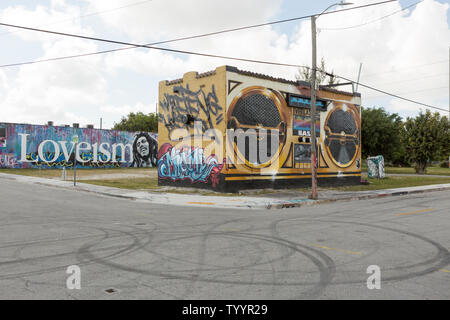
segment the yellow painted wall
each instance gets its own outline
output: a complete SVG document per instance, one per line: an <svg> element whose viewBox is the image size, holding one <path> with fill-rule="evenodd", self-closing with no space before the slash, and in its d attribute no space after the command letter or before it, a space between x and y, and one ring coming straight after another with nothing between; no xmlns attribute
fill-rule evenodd
<svg viewBox="0 0 450 320"><path fill-rule="evenodd" d="M159 86L159 135L158 139L160 164L159 169L160 183L182 182L189 185L199 183L203 186L211 184L215 187L220 184L231 184L235 181L249 181L302 179L311 178L310 161L295 163L293 158L295 144L309 145L309 143L299 143L299 136L293 135L293 118L295 112L310 112L309 110L289 107L286 101L287 92L310 97L310 90L307 86L299 87L294 83L256 74L241 71L223 66L213 71L201 74L194 72L187 72L182 79L170 81L160 81ZM361 169L360 131L355 132L353 136L337 132L332 133L326 123L339 112L341 116L352 117L360 130L360 97L340 92L319 90L317 94L319 99L333 100L326 112L320 112L319 165L318 172L319 178L344 176L360 177ZM243 103L243 99L255 94L267 98L275 104L281 121L273 120L274 125L273 129L279 129L282 133L277 155L268 163L249 163L233 142L226 138L227 127L241 126L236 116L237 105ZM333 140L334 149L350 141L358 141L359 145L348 163L343 164L336 161L326 144ZM184 148L190 142L194 149L202 151L190 155L197 158L203 158L201 167L193 167L186 158L190 153ZM200 138L209 128L214 130L216 144L206 141L200 142ZM234 158L244 160L239 163L232 163L229 159L223 164L228 152L233 152ZM264 112L272 112L274 108L265 110L257 110L259 118L264 119ZM194 128L194 119L202 122L200 127ZM261 129L259 125L249 126L257 131ZM184 158L182 165L178 162ZM207 149L214 145L215 149ZM174 153L173 148L180 151Z"/></svg>

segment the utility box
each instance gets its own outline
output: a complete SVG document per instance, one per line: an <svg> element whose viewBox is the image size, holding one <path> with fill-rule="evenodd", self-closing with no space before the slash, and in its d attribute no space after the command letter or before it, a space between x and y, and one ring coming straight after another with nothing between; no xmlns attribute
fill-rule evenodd
<svg viewBox="0 0 450 320"><path fill-rule="evenodd" d="M367 158L368 172L368 177L371 178L385 178L384 163L384 158L381 154L379 156Z"/></svg>
<svg viewBox="0 0 450 320"><path fill-rule="evenodd" d="M188 72L181 79L159 82L158 175L158 185L180 186L210 188L219 191L232 191L251 188L278 188L311 186L311 88L309 82L291 81L242 70L229 66L223 66L207 73ZM317 117L315 123L317 143L318 186L359 184L361 175L361 135L360 94L320 87L317 93Z"/></svg>

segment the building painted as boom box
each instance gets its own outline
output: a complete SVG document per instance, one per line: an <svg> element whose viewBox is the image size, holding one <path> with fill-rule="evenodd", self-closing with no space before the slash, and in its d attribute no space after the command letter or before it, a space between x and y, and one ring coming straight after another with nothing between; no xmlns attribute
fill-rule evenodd
<svg viewBox="0 0 450 320"><path fill-rule="evenodd" d="M159 185L164 185L204 187L222 191L233 191L244 188L311 186L311 116L310 83L299 81L291 81L240 70L234 67L222 66L213 71L200 74L193 72L186 73L182 79L159 82L159 126L158 177ZM355 184L360 182L361 172L361 137L360 94L344 92L321 87L317 92L317 111L319 115L316 122L318 185L343 184Z"/></svg>
<svg viewBox="0 0 450 320"><path fill-rule="evenodd" d="M97 168L102 167L106 168L121 167L146 167L157 166L157 134L142 132L130 132L89 128L75 128L64 126L20 124L10 123L0 123L0 168L42 168L47 169L52 168L73 167L75 162L78 168Z"/></svg>

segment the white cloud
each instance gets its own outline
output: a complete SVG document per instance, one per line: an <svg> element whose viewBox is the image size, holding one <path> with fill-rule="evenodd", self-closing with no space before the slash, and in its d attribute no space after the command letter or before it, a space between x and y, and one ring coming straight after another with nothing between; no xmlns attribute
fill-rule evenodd
<svg viewBox="0 0 450 320"><path fill-rule="evenodd" d="M76 17L80 17L80 11L79 7L67 5L63 0L52 1L51 6L47 7L38 4L32 11L22 6L13 6L7 7L0 12L0 20L4 23L35 28L39 28L47 30L56 30L60 32L88 35L94 34L90 28L82 27ZM61 36L13 28L6 28L10 33L26 41L44 42L53 41L61 38Z"/></svg>
<svg viewBox="0 0 450 320"><path fill-rule="evenodd" d="M8 84L8 80L6 74L2 71L4 70L0 70L0 101L2 100L5 95L8 91L9 87Z"/></svg>
<svg viewBox="0 0 450 320"><path fill-rule="evenodd" d="M450 31L447 22L447 14L449 5L430 0L425 0L413 10L408 10L370 24L356 28L337 31L323 30L318 37L319 56L324 56L328 66L332 66L336 73L356 79L359 63L363 62L363 70L361 76L361 82L392 93L406 93L405 97L431 104L440 102L446 94L445 90L427 90L448 85L448 77L442 77L448 63L429 64L438 61L442 62L448 58L448 41L450 37ZM347 27L371 21L401 9L400 4L396 2L391 4L378 6L371 9L357 10L345 13L320 17L318 24L319 28ZM393 99L386 106L388 110L407 114L416 113L420 106L405 101L401 102L397 99ZM380 93L361 88L363 103L368 97L380 96ZM357 1L358 6L369 1ZM421 67L411 68L411 66L426 65ZM367 100L370 104L374 100Z"/></svg>
<svg viewBox="0 0 450 320"><path fill-rule="evenodd" d="M42 123L52 120L56 123L90 123L88 115L92 108L97 108L106 98L106 91L107 83L101 71L102 63L102 57L94 57L73 59L26 65L21 66L13 71L9 72L7 76L2 71L0 79L0 83L7 83L9 88L0 85L0 104L2 108L2 120L13 122ZM26 32L19 32L11 34L27 42L39 42L43 54L38 59L45 59L67 55L96 51L96 44L85 40L60 37L47 37L38 33ZM70 18L79 9L65 5L64 1L53 1L52 4L63 11L38 6L32 10L21 7L10 7L0 11L0 16L28 26ZM73 21L68 21L63 29L86 34L90 30L84 29Z"/></svg>
<svg viewBox="0 0 450 320"><path fill-rule="evenodd" d="M233 65L243 69L295 80L297 69L194 56L180 55L152 50L130 49L99 56L23 66L15 73L0 73L0 103L7 121L42 123L51 120L62 123L91 123L103 114L105 122L111 125L130 112L152 112L154 108L158 81L178 78L188 71L204 72L225 64ZM328 70L355 80L360 62L364 63L360 82L430 104L447 105L448 91L444 89L424 90L448 86L448 41L450 34L447 18L449 5L432 0L425 0L415 8L360 27L337 31L324 29L357 25L371 21L401 9L399 2L341 13L321 16L318 20L318 60L324 56ZM61 0L53 0L50 8L39 6L32 10L17 6L0 11L0 19L14 22L18 19L28 26L67 20L56 29L84 34L94 34L91 27L109 31L108 38L121 39L128 35L132 41L141 43L158 39L165 39L269 21L280 8L281 1L258 0L217 2L204 0L184 1L179 0L155 1L108 12L107 10L130 4L129 1L84 0L90 5L86 12L106 11L97 17L105 25L93 24L67 19L85 13ZM292 64L311 65L311 36L309 19L290 26L297 31L289 37L269 26L170 44L169 48ZM43 53L40 58L45 58L97 51L97 43L69 38L52 37L21 32L16 35L29 43L38 43ZM396 99L368 99L383 95L360 87L364 106L379 102L391 112L398 112L402 115L416 115L420 106ZM145 93L133 91L132 81L143 81L150 90ZM120 88L122 79L130 83L125 89ZM353 0L357 5L374 2Z"/></svg>
<svg viewBox="0 0 450 320"><path fill-rule="evenodd" d="M137 73L150 75L161 78L174 76L178 76L180 71L183 70L185 62L181 59L173 56L173 55L164 53L160 51L152 50L143 51L138 49L129 49L131 50L118 51L111 53L105 56L105 62L106 70L111 73L115 73L123 69L130 70Z"/></svg>
<svg viewBox="0 0 450 320"><path fill-rule="evenodd" d="M114 115L125 116L132 112L134 113L141 112L145 113L145 114L153 112L157 111L156 110L156 104L150 105L146 105L140 102L139 102L134 105L120 105L122 106L106 105L105 105L99 108L102 112Z"/></svg>
<svg viewBox="0 0 450 320"><path fill-rule="evenodd" d="M142 4L128 7L121 10L107 12L100 16L107 25L118 32L122 32L136 40L144 41L171 37L175 36L195 34L236 26L265 22L268 18L273 16L278 12L282 0L235 0L221 1L199 0L169 0L163 1L155 0ZM131 4L126 0L84 0L89 3L92 11L105 11Z"/></svg>

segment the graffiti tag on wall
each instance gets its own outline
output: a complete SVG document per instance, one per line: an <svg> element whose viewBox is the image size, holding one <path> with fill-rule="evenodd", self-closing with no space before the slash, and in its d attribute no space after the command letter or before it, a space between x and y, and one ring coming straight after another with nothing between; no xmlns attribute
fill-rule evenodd
<svg viewBox="0 0 450 320"><path fill-rule="evenodd" d="M26 155L26 160L31 163L35 166L43 168L68 167L73 167L75 162L75 153L73 153L67 158L61 153L56 158L54 152L44 152L41 159L38 153L33 152ZM116 162L112 162L107 154L99 153L95 156L93 152L81 152L77 154L82 161L77 161L77 166L88 167L94 167L98 168L105 167L121 167L123 162L119 154L116 158Z"/></svg>
<svg viewBox="0 0 450 320"><path fill-rule="evenodd" d="M173 89L174 94L165 93L160 102L160 106L159 121L165 125L170 135L173 130L183 128L187 130L193 126L194 121L201 121L203 133L210 128L214 128L224 120L222 111L223 107L218 104L218 98L213 84L209 92L205 92L203 87L197 91L193 91L189 89L189 84L185 87L176 85Z"/></svg>
<svg viewBox="0 0 450 320"><path fill-rule="evenodd" d="M0 154L0 166L1 168L5 168L14 167L16 164L16 160L14 154Z"/></svg>
<svg viewBox="0 0 450 320"><path fill-rule="evenodd" d="M197 182L207 183L209 178L213 187L215 187L219 182L219 175L224 165L225 159L220 165L219 161L215 155L211 155L205 158L203 148L185 146L178 149L173 147L171 144L167 143L160 147L158 165L158 177L161 179L170 179L174 181L185 180L190 180L192 183Z"/></svg>

